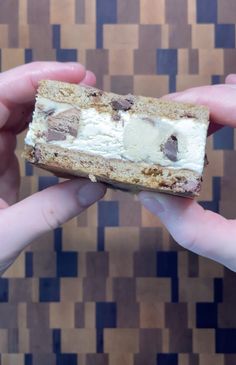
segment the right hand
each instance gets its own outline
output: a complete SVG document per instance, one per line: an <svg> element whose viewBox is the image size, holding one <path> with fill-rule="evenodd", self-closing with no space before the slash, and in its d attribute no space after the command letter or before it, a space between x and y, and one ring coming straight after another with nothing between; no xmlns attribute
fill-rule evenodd
<svg viewBox="0 0 236 365"><path fill-rule="evenodd" d="M236 272L236 220L228 220L218 214L208 210L205 210L194 200L162 194L143 192L140 195L140 201L146 208L159 218L166 227L177 243L190 250L200 255L204 256L221 263L232 270ZM185 91L168 95L164 98L178 102L193 103L205 105L209 107L211 124L209 129L210 134L214 132L225 125L236 128L236 84L236 75L230 75L226 80L226 84L193 88Z"/></svg>

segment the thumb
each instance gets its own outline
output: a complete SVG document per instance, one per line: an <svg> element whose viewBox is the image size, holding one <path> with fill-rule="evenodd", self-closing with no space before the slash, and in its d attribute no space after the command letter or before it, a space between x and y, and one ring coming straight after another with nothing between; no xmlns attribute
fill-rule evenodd
<svg viewBox="0 0 236 365"><path fill-rule="evenodd" d="M203 209L195 200L162 194L143 192L139 194L139 199L144 206L155 215L159 217L161 221L166 227L177 243L190 250L196 253L219 262L233 270L236 271L236 248L235 244L236 222L232 220L228 220L213 212Z"/></svg>
<svg viewBox="0 0 236 365"><path fill-rule="evenodd" d="M14 205L0 211L0 262L7 262L17 255L23 248L33 240L44 233L55 228L85 210L89 206L105 195L105 186L99 183L93 183L85 179L76 179L56 185L37 193Z"/></svg>

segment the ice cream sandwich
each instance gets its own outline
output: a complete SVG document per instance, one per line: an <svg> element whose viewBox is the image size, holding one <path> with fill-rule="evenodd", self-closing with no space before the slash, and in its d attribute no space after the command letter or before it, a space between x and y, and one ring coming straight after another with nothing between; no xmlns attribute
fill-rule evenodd
<svg viewBox="0 0 236 365"><path fill-rule="evenodd" d="M93 181L102 181L113 187L136 192L141 190L156 191L191 197L199 195L204 167L207 131L209 122L209 109L203 106L179 103L160 99L130 95L119 95L102 91L92 87L47 80L41 81L38 89L34 113L25 140L25 148L24 155L26 159L35 165L58 174L88 177Z"/></svg>

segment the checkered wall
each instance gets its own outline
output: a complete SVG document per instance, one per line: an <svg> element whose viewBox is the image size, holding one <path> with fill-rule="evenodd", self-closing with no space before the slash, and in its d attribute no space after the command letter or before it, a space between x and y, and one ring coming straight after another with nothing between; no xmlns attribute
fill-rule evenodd
<svg viewBox="0 0 236 365"><path fill-rule="evenodd" d="M26 250L0 280L0 365L7 365L179 365L236 365L236 296L235 292L236 276L221 266L184 250L175 243L157 219L145 210L134 197L126 193L110 190L104 199L77 218L39 239ZM39 60L80 61L97 74L97 86L109 91L157 96L173 91L199 85L223 82L225 75L236 71L235 28L236 4L233 0L25 0L0 0L0 61L1 71L29 62ZM231 218L235 218L236 204L235 132L226 128L209 138L207 147L210 164L207 169L200 201L203 206ZM18 138L17 154L19 158L22 178L21 199L56 182L57 178L26 163L20 157L23 146L23 135Z"/></svg>

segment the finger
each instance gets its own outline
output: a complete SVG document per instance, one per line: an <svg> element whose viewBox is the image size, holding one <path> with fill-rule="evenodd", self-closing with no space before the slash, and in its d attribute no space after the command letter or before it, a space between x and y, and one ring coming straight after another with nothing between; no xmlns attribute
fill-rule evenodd
<svg viewBox="0 0 236 365"><path fill-rule="evenodd" d="M85 179L77 179L72 181L68 181L49 188L37 193L18 203L2 211L0 215L0 234L1 250L0 258L1 262L6 261L15 256L20 250L37 237L47 231L54 229L71 218L79 214L89 206L102 197L105 193L105 186L99 183L92 183Z"/></svg>
<svg viewBox="0 0 236 365"><path fill-rule="evenodd" d="M85 76L85 68L80 64L71 62L67 63L53 62L33 62L13 69L5 72L0 75L0 100L18 104L33 101L38 84L39 81L43 79L57 80L77 83L81 82Z"/></svg>
<svg viewBox="0 0 236 365"><path fill-rule="evenodd" d="M227 76L225 80L225 83L228 84L236 84L236 74L231 74Z"/></svg>
<svg viewBox="0 0 236 365"><path fill-rule="evenodd" d="M85 77L84 78L81 82L81 84L93 86L96 84L96 77L94 73L90 71L86 71Z"/></svg>
<svg viewBox="0 0 236 365"><path fill-rule="evenodd" d="M236 96L236 87L233 85L214 85L210 86L205 86L189 89L185 91L168 95L163 98L179 102L191 103L204 105L210 108L210 120L215 123L222 125L226 125L234 127L236 126L236 106L235 102Z"/></svg>
<svg viewBox="0 0 236 365"><path fill-rule="evenodd" d="M165 195L166 194L158 194L142 192L139 196L141 202L147 209L160 218L161 221L166 227L175 240L184 247L200 255L210 258L223 264L233 270L236 270L236 249L235 244L236 226L236 222L227 220L214 212L204 210L196 201L184 198Z"/></svg>

